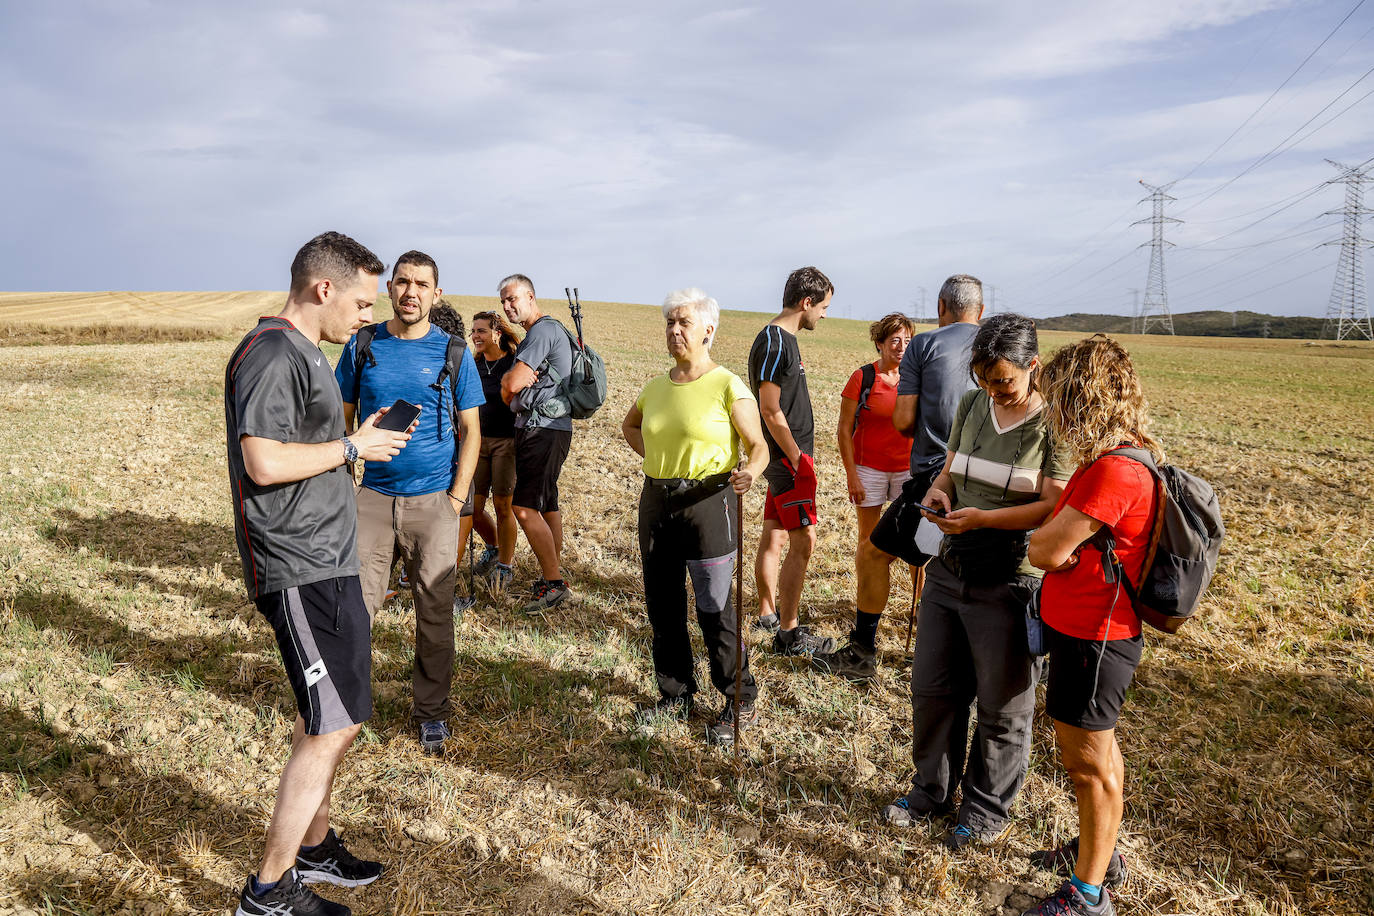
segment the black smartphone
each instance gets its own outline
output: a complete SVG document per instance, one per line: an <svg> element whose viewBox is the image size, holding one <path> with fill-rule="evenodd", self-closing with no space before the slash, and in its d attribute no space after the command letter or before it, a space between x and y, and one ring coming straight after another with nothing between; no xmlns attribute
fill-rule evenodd
<svg viewBox="0 0 1374 916"><path fill-rule="evenodd" d="M926 505L918 502L917 504L918 508L938 517L944 517L946 514L946 510Z"/></svg>
<svg viewBox="0 0 1374 916"><path fill-rule="evenodd" d="M421 408L402 399L397 399L389 409L387 413L377 421L377 428L391 431L404 432L413 424L420 412Z"/></svg>

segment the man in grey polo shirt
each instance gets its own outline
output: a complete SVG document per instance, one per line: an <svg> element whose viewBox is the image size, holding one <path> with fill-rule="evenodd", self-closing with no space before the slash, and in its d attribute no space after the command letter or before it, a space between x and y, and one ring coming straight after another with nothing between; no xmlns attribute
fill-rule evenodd
<svg viewBox="0 0 1374 916"><path fill-rule="evenodd" d="M348 907L324 901L303 885L322 881L355 888L378 879L383 866L353 857L329 826L330 794L337 766L372 710L370 679L370 626L359 585L354 490L345 465L361 457L370 462L387 462L405 447L410 433L377 429L381 410L365 419L351 439L346 437L340 392L319 341L343 343L370 320L382 264L373 253L349 237L333 232L317 236L300 249L291 266L291 289L280 315L261 319L235 350L225 370L225 403L227 454L237 542L249 595L272 627L298 708L289 760L282 774L262 860L241 893L238 916L288 916L349 913Z"/></svg>
<svg viewBox="0 0 1374 916"><path fill-rule="evenodd" d="M975 385L969 370L970 349L983 311L982 286L978 279L962 274L949 277L942 286L937 303L939 327L913 337L900 363L897 401L892 424L905 435L914 436L910 464L912 474L899 497L890 504L867 541L861 544L856 561L856 623L848 644L833 653L816 656L812 663L819 669L852 680L866 680L876 673L875 634L888 598L890 577L883 574L898 556L919 570L931 558L917 549L914 535L921 516L917 505L945 463L949 431L961 396Z"/></svg>
<svg viewBox="0 0 1374 916"><path fill-rule="evenodd" d="M570 594L561 569L562 524L557 482L571 445L573 426L566 398L559 397L556 379L567 379L572 371L572 344L565 326L540 310L531 279L520 273L503 278L498 288L502 308L510 322L521 325L527 333L514 353L515 362L502 379L502 397L515 413L515 436L516 482L512 501L514 512L542 571L523 610L528 614L540 614L562 603Z"/></svg>

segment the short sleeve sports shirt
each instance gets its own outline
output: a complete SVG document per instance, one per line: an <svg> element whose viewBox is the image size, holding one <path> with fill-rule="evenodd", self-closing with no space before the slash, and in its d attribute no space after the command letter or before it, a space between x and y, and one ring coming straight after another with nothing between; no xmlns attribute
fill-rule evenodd
<svg viewBox="0 0 1374 916"><path fill-rule="evenodd" d="M543 316L531 326L515 352L515 359L535 371L537 380L518 396L515 424L516 428L546 428L560 430L572 430L572 419L568 416L549 418L532 409L555 395L557 384L547 370L550 365L556 370L560 378L567 378L572 372L572 346L566 329L555 318Z"/></svg>
<svg viewBox="0 0 1374 916"><path fill-rule="evenodd" d="M750 387L757 400L762 382L769 382L778 385L780 406L787 420L789 429L801 452L810 455L814 455L814 420L807 382L796 336L770 323L758 334L750 350L748 365ZM771 483L790 485L792 475L784 468L784 453L764 423L763 434L768 446L771 460L765 474Z"/></svg>
<svg viewBox="0 0 1374 916"><path fill-rule="evenodd" d="M330 365L321 350L283 318L265 317L238 345L225 370L225 409L227 448L236 537L248 592L254 598L291 587L358 574L356 547L356 506L352 479L342 463L331 470L301 481L260 486L249 477L244 467L241 438L248 435L283 442L322 443L344 437L344 422L341 396Z"/></svg>

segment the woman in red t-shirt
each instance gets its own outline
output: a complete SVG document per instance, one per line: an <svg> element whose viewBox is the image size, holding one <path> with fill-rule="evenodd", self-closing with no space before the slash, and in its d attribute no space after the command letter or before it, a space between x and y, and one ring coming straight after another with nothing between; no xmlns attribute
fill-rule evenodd
<svg viewBox="0 0 1374 916"><path fill-rule="evenodd" d="M1141 624L1124 589L1106 581L1100 551L1086 543L1105 525L1110 528L1126 574L1137 583L1143 571L1157 505L1157 488L1150 470L1128 457L1103 454L1125 445L1148 449L1162 463L1163 449L1148 432L1147 403L1129 355L1118 343L1100 334L1058 350L1044 368L1045 418L1055 442L1071 455L1077 468L1063 492L1053 516L1030 539L1029 560L1046 571L1041 592L1041 613L1050 660L1046 705L1078 803L1080 836L1062 847L1033 854L1032 863L1068 877L1056 893L1025 914L1075 913L1114 914L1107 889L1125 878L1125 860L1114 848L1123 810L1124 766L1114 727L1141 653Z"/></svg>

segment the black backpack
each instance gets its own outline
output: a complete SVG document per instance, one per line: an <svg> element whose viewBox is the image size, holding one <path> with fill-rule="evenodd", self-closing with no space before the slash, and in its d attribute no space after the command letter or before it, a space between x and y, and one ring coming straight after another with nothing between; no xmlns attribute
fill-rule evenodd
<svg viewBox="0 0 1374 916"><path fill-rule="evenodd" d="M456 436L459 427L457 383L463 352L466 347L465 341L459 336L449 335L444 364L437 379L429 386L441 394L440 401L442 407L442 393L447 382L450 392L449 415ZM356 332L354 374L351 403L357 407L359 401L362 370L364 366L375 368L377 363L371 351L371 344L380 323L364 326ZM363 417L356 417L360 423Z"/></svg>
<svg viewBox="0 0 1374 916"><path fill-rule="evenodd" d="M1136 448L1119 448L1103 454L1124 456L1145 466L1156 480L1157 508L1139 587L1132 584L1115 552L1115 536L1104 524L1088 543L1102 551L1104 575L1109 583L1123 585L1139 618L1158 630L1173 634L1196 613L1200 600L1214 574L1225 530L1214 490L1205 480L1171 465L1157 466L1149 450Z"/></svg>
<svg viewBox="0 0 1374 916"><path fill-rule="evenodd" d="M866 363L861 368L861 383L851 437L857 430L859 425L861 412L868 409L868 401L876 382L876 366L872 363Z"/></svg>

